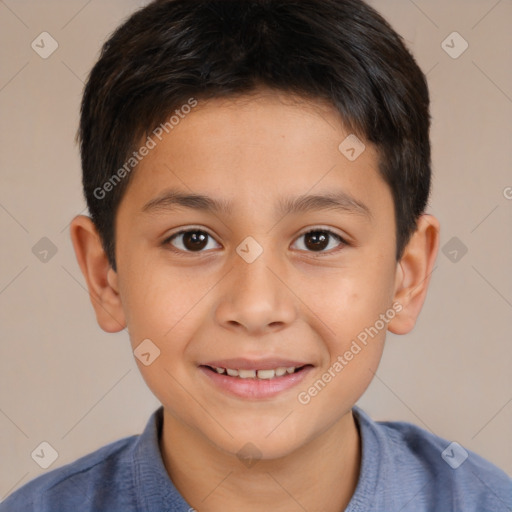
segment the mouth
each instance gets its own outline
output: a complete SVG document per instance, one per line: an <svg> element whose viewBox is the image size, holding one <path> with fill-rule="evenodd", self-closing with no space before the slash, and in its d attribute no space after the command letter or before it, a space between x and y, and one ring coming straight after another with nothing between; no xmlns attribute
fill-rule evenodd
<svg viewBox="0 0 512 512"><path fill-rule="evenodd" d="M307 365L297 367L293 366L287 367L283 367L283 366L272 369L235 369L211 366L204 366L207 368L221 375L227 375L231 377L236 377L242 379L250 379L269 380L296 373L304 369Z"/></svg>
<svg viewBox="0 0 512 512"><path fill-rule="evenodd" d="M246 360L232 360L224 362L216 362L200 365L199 369L217 389L232 396L251 399L271 398L295 386L304 379L306 375L312 369L314 365L298 362L269 360L257 362L250 362Z"/></svg>

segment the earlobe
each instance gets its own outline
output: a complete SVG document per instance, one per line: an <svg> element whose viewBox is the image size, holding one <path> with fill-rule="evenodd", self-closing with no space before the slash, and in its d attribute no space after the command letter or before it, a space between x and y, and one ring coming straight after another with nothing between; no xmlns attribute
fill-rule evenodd
<svg viewBox="0 0 512 512"><path fill-rule="evenodd" d="M418 219L417 228L406 247L401 260L397 264L395 286L394 301L401 304L402 310L388 325L388 331L397 334L405 334L411 331L415 324L425 300L431 275L438 252L439 244L440 223L433 215L424 214Z"/></svg>
<svg viewBox="0 0 512 512"><path fill-rule="evenodd" d="M102 246L100 238L92 221L88 216L78 215L72 221L70 227L70 234L77 260L88 287L90 299L95 311L98 323L105 332L118 332L125 328L126 322L119 292L117 273L111 267Z"/></svg>

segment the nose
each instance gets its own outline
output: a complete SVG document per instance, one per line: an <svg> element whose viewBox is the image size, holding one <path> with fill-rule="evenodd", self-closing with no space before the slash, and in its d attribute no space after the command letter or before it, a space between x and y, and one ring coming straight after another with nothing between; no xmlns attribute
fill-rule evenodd
<svg viewBox="0 0 512 512"><path fill-rule="evenodd" d="M265 250L254 262L248 263L238 256L234 257L234 267L222 284L220 299L215 312L217 322L225 328L253 335L261 335L272 332L276 332L291 324L295 320L297 313L297 300L287 284L286 273L284 269L284 265L268 261Z"/></svg>

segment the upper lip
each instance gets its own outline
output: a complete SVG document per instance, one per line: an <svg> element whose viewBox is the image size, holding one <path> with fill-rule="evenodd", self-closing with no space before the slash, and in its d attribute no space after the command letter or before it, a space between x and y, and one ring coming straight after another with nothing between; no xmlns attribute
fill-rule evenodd
<svg viewBox="0 0 512 512"><path fill-rule="evenodd" d="M240 369L249 370L260 370L275 369L281 367L289 368L290 367L300 367L309 364L305 362L296 360L275 358L260 359L230 358L232 359L227 359L211 361L202 364L199 366L208 366L218 368Z"/></svg>

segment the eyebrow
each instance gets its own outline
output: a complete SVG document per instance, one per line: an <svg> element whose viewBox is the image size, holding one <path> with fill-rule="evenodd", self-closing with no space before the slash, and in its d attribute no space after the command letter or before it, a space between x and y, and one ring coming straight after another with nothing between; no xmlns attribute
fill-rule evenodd
<svg viewBox="0 0 512 512"><path fill-rule="evenodd" d="M336 210L365 217L370 221L373 217L368 206L343 190L337 190L320 194L304 195L293 197L280 197L275 213L276 217L286 215L318 210ZM169 189L146 203L141 210L145 213L155 213L172 211L180 207L226 215L230 215L233 211L233 204L229 201L213 198L205 195L193 193L186 193L178 189Z"/></svg>

